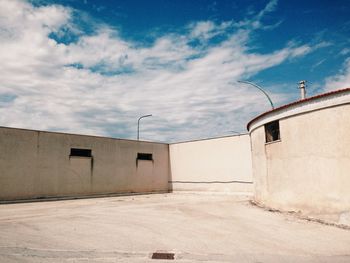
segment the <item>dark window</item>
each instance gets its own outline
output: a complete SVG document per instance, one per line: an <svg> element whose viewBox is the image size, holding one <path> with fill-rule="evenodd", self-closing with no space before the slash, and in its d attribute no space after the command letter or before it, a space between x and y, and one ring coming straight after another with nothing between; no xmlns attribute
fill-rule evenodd
<svg viewBox="0 0 350 263"><path fill-rule="evenodd" d="M91 153L91 149L83 149L75 148L71 148L70 156L88 157L92 157Z"/></svg>
<svg viewBox="0 0 350 263"><path fill-rule="evenodd" d="M275 121L265 124L265 133L266 143L275 141L280 140L280 136L279 121Z"/></svg>
<svg viewBox="0 0 350 263"><path fill-rule="evenodd" d="M156 252L152 254L152 259L160 259L169 260L173 260L175 259L175 255L174 253L162 252Z"/></svg>
<svg viewBox="0 0 350 263"><path fill-rule="evenodd" d="M152 153L138 153L137 155L137 159L140 160L151 160L152 162L153 158Z"/></svg>

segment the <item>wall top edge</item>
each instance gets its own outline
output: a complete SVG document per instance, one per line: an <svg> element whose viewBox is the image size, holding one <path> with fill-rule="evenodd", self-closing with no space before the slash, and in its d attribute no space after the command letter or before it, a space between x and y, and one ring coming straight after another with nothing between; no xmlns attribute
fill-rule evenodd
<svg viewBox="0 0 350 263"><path fill-rule="evenodd" d="M159 144L166 145L170 145L167 143L157 142L137 140L128 139L116 138L104 136L94 135L79 134L71 133L60 132L52 131L47 131L31 129L23 128L12 127L0 126L0 130L3 129L8 129L22 131L35 132L40 133L44 133L62 135L76 136L83 137L87 137L103 139L108 139L122 141L138 142L143 143Z"/></svg>
<svg viewBox="0 0 350 263"><path fill-rule="evenodd" d="M256 128L271 121L299 114L330 107L348 103L350 103L350 88L345 88L347 89L343 89L321 94L301 100L296 101L263 113L259 115L250 121L247 125L247 129L249 133Z"/></svg>
<svg viewBox="0 0 350 263"><path fill-rule="evenodd" d="M246 133L242 133L238 134L229 135L214 137L205 138L190 140L183 141L170 143L170 145L186 143L197 142L211 140L213 140L225 138L236 137L249 135L249 134L247 131Z"/></svg>

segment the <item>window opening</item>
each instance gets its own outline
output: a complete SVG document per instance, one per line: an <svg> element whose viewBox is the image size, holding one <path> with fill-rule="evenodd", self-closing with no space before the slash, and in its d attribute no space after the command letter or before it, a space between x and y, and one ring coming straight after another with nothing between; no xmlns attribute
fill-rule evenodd
<svg viewBox="0 0 350 263"><path fill-rule="evenodd" d="M152 153L138 153L137 156L137 160L148 160L152 161L153 160L153 156Z"/></svg>
<svg viewBox="0 0 350 263"><path fill-rule="evenodd" d="M91 152L92 152L91 149L83 149L75 148L71 148L70 155L70 156L87 157L92 157Z"/></svg>
<svg viewBox="0 0 350 263"><path fill-rule="evenodd" d="M279 120L275 121L265 124L265 135L266 143L275 141L280 140L280 136L279 121L277 121Z"/></svg>

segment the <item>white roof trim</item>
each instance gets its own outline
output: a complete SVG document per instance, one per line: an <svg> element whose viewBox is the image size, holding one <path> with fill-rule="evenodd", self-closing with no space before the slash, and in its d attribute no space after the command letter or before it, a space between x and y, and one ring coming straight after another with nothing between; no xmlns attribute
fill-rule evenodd
<svg viewBox="0 0 350 263"><path fill-rule="evenodd" d="M255 129L269 122L289 117L296 115L313 111L341 105L350 103L350 91L345 91L347 92L342 92L331 94L327 96L317 98L303 102L298 103L279 110L273 111L257 119L257 120L250 124L249 133L250 133Z"/></svg>

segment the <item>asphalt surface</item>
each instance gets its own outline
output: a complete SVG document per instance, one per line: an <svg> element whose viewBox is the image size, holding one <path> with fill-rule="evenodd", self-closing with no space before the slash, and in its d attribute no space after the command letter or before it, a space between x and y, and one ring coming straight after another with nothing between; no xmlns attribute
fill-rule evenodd
<svg viewBox="0 0 350 263"><path fill-rule="evenodd" d="M242 197L229 195L191 194L160 194L136 196L100 198L0 205L0 262L114 262L263 262L350 262L350 230L299 219L293 215L270 212L253 205ZM154 252L162 253L173 253L175 260L151 259Z"/></svg>

